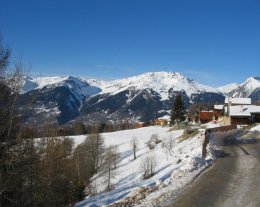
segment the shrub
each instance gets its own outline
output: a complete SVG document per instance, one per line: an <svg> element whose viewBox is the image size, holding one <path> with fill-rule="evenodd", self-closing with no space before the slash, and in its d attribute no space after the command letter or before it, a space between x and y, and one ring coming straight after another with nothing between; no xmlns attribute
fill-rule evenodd
<svg viewBox="0 0 260 207"><path fill-rule="evenodd" d="M173 156L174 152L173 153L173 148L175 144L175 141L173 137L172 136L168 136L170 137L165 138L163 142L162 143L162 149L163 147L168 157L168 154L170 154L170 156Z"/></svg>
<svg viewBox="0 0 260 207"><path fill-rule="evenodd" d="M157 161L155 156L151 153L150 153L144 157L141 163L141 171L143 175L143 178L146 179L150 178L151 177L155 174L155 170L157 165Z"/></svg>
<svg viewBox="0 0 260 207"><path fill-rule="evenodd" d="M173 131L177 130L184 129L188 126L187 125L185 122L182 122L177 125L176 123L173 127L172 126L169 130L169 131Z"/></svg>
<svg viewBox="0 0 260 207"><path fill-rule="evenodd" d="M162 141L159 136L158 134L153 134L149 140L146 144L150 150L155 148L156 145L162 142Z"/></svg>
<svg viewBox="0 0 260 207"><path fill-rule="evenodd" d="M198 132L198 129L187 128L184 132L182 136L179 138L179 142L186 140L192 137L193 137L198 134L199 130Z"/></svg>

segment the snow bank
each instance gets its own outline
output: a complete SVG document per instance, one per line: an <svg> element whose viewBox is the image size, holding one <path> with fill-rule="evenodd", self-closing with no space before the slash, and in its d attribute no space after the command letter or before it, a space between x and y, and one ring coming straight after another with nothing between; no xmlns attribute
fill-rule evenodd
<svg viewBox="0 0 260 207"><path fill-rule="evenodd" d="M221 126L219 122L214 120L214 121L209 122L205 124L200 125L205 128L213 128L220 127Z"/></svg>
<svg viewBox="0 0 260 207"><path fill-rule="evenodd" d="M254 127L249 130L250 131L256 131L260 132L260 125L258 125Z"/></svg>

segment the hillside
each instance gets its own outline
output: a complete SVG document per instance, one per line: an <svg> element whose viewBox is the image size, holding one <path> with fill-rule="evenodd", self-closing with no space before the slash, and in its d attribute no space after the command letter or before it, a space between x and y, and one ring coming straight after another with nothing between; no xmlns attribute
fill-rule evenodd
<svg viewBox="0 0 260 207"><path fill-rule="evenodd" d="M104 205L108 205L119 201L124 202L126 197L131 197L140 196L140 200L136 204L143 202L145 197L139 192L143 192L146 188L146 196L153 191L156 192L165 192L167 190L176 192L191 181L197 174L207 166L211 158L209 156L208 161L201 158L201 150L203 139L203 132L188 140L178 143L177 139L183 132L183 130L169 132L169 127L149 127L139 129L121 131L110 133L105 133L101 134L104 139L106 147L112 146L117 146L117 150L119 154L119 159L112 182L114 189L108 193L105 189L107 185L106 178L107 175L101 172L93 177L92 184L98 194L94 196L88 197L83 201L75 205L78 207L89 206L96 207ZM155 160L155 175L147 179L143 179L142 174L143 176L142 166L148 156L153 156ZM153 134L157 134L161 142L155 145L154 149L150 150L146 144ZM134 161L133 153L130 142L133 137L136 137L137 141L137 159ZM75 136L72 137L77 144L82 142L85 136ZM164 147L163 143L169 143L170 139L172 141L173 147L170 151Z"/></svg>

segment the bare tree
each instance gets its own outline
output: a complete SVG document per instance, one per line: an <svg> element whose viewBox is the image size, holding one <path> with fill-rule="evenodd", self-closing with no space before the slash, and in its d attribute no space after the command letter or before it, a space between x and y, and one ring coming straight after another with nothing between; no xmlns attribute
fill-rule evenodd
<svg viewBox="0 0 260 207"><path fill-rule="evenodd" d="M92 137L92 141L94 138L95 142L95 149L96 151L95 150L96 155L95 162L95 168L97 173L99 171L102 164L103 159L104 147L104 141L101 135L97 133L98 134L93 134L89 136Z"/></svg>
<svg viewBox="0 0 260 207"><path fill-rule="evenodd" d="M141 171L143 175L144 180L145 179L149 178L154 175L157 164L157 162L156 158L152 152L151 152L143 158L141 164Z"/></svg>
<svg viewBox="0 0 260 207"><path fill-rule="evenodd" d="M0 118L1 116L0 123L0 206L6 202L14 203L18 201L16 200L17 194L13 194L17 189L21 189L21 176L17 176L17 171L21 172L20 163L20 152L19 150L20 142L17 138L18 130L18 125L17 116L14 109L15 104L21 88L21 82L22 78L21 76L22 66L17 64L14 69L14 73L6 75L6 70L8 66L11 51L3 46L0 38ZM16 179L20 179L19 184L15 183ZM21 197L21 193L19 193L19 197ZM21 203L21 198L18 202Z"/></svg>
<svg viewBox="0 0 260 207"><path fill-rule="evenodd" d="M117 169L117 165L119 158L118 160L119 157L117 145L115 145L113 146L114 158L113 162L114 166L114 169Z"/></svg>
<svg viewBox="0 0 260 207"><path fill-rule="evenodd" d="M2 39L0 35L0 78L2 79L4 77L5 71L8 65L10 56L11 56L11 52L10 48L8 48L4 47L2 43Z"/></svg>
<svg viewBox="0 0 260 207"><path fill-rule="evenodd" d="M168 136L167 139L166 137L162 143L162 147L164 148L165 152L167 155L168 157L168 153L170 156L173 156L174 152L173 153L173 148L175 145L175 140L172 136Z"/></svg>
<svg viewBox="0 0 260 207"><path fill-rule="evenodd" d="M110 146L106 149L105 156L105 161L103 166L103 170L106 176L107 188L108 191L112 190L113 186L112 185L111 179L112 180L116 174L116 170L115 168L117 160L116 158L117 156L116 147L114 146Z"/></svg>
<svg viewBox="0 0 260 207"><path fill-rule="evenodd" d="M134 161L137 157L136 156L136 152L138 144L137 138L134 136L133 136L130 142L130 144L132 148L134 156Z"/></svg>

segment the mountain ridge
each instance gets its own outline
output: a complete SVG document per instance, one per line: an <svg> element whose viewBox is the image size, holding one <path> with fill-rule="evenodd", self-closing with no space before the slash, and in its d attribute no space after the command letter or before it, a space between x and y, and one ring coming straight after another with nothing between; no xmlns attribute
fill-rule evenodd
<svg viewBox="0 0 260 207"><path fill-rule="evenodd" d="M113 121L132 118L143 121L147 121L167 114L170 109L177 94L181 92L186 108L192 104L201 103L218 104L223 103L226 96L242 97L246 96L259 101L260 85L260 78L249 77L243 84L233 84L216 89L199 83L185 76L178 72L162 72L150 72L139 75L111 81L105 81L93 79L76 78L72 76L60 77L42 77L34 78L26 77L23 90L25 92L21 94L23 106L26 108L25 96L28 100L32 98L32 94L38 98L35 103L40 103L46 113L45 115L55 107L54 114L59 121L58 122L63 124L78 117L86 122L105 121ZM31 114L37 115L37 112L32 109Z"/></svg>

